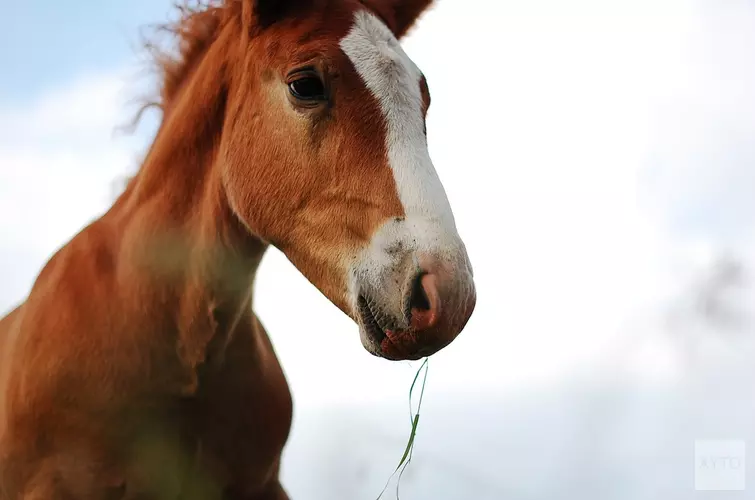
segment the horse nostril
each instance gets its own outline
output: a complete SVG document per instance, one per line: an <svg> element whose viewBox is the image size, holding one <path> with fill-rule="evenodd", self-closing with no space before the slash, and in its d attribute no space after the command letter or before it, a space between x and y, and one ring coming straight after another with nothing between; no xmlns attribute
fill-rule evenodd
<svg viewBox="0 0 755 500"><path fill-rule="evenodd" d="M412 284L409 303L410 310L417 310L422 311L430 309L430 303L422 284L422 278L426 275L423 273L417 275Z"/></svg>
<svg viewBox="0 0 755 500"><path fill-rule="evenodd" d="M441 303L435 275L427 273L422 273L413 281L410 295L409 305L411 312L411 327L416 331L426 330L434 326L439 321L441 310Z"/></svg>

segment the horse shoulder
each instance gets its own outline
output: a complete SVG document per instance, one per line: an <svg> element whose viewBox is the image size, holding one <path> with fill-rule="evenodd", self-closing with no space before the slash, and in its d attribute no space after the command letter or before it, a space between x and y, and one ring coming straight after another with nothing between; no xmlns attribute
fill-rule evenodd
<svg viewBox="0 0 755 500"><path fill-rule="evenodd" d="M91 498L90 489L118 487L119 476L109 479L112 470L90 470L94 463L108 468L119 452L110 445L122 441L118 424L138 395L146 392L150 364L159 364L142 350L151 332L139 334L128 328L129 318L118 289L118 240L113 237L114 229L104 222L96 220L54 254L39 274L23 307L13 311L0 322L0 375L3 383L0 400L0 499L5 500L3 489L10 490L9 500L22 492L33 498L57 498L61 488L68 492L83 491L75 498Z"/></svg>

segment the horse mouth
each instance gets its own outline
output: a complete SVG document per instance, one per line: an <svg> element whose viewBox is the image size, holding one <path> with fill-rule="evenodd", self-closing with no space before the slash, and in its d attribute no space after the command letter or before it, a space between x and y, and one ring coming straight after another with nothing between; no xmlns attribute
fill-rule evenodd
<svg viewBox="0 0 755 500"><path fill-rule="evenodd" d="M387 337L387 331L392 329L394 325L393 321L385 314L380 309L374 302L364 295L358 296L358 310L361 324L370 341L374 343L379 348L380 346Z"/></svg>
<svg viewBox="0 0 755 500"><path fill-rule="evenodd" d="M416 335L409 329L401 328L393 317L383 312L376 303L365 296L360 294L358 301L359 324L366 334L366 348L372 354L392 361L411 360L416 360L430 353L426 348L418 348Z"/></svg>

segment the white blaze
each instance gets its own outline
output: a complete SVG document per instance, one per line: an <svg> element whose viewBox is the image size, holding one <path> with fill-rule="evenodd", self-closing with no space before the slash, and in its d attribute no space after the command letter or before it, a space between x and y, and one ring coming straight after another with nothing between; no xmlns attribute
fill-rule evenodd
<svg viewBox="0 0 755 500"><path fill-rule="evenodd" d="M377 16L365 10L356 13L353 27L340 43L341 48L350 60L366 85L379 102L387 127L386 145L389 163L406 217L403 221L388 220L374 235L369 247L353 266L352 299L360 281L383 290L392 271L397 269L399 257L424 252L454 263L467 263L464 246L458 236L452 211L445 192L429 156L424 129L423 102L420 84L422 73L406 54L389 28ZM400 252L390 251L400 247Z"/></svg>
<svg viewBox="0 0 755 500"><path fill-rule="evenodd" d="M424 131L423 100L420 85L422 73L404 51L390 29L372 13L363 10L356 13L354 25L348 35L341 40L341 48L351 61L368 88L378 100L387 123L387 149L397 188L407 216L415 215L442 220L445 224L454 225L453 218L446 194L429 157Z"/></svg>

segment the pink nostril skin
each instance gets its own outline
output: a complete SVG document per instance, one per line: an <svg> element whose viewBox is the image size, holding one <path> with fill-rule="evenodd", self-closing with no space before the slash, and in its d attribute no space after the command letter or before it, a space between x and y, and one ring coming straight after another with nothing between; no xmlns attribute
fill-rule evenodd
<svg viewBox="0 0 755 500"><path fill-rule="evenodd" d="M459 335L469 319L475 307L476 296L471 274L454 267L455 262L436 258L430 255L420 255L417 264L411 271L422 270L419 275L415 275L408 291L409 326L408 330L386 330L380 346L382 356L392 360L418 359L435 353L449 344Z"/></svg>
<svg viewBox="0 0 755 500"><path fill-rule="evenodd" d="M437 276L434 274L425 274L415 282L411 300L411 328L415 331L421 331L429 329L435 326L438 322L442 313L441 309L442 305L438 289Z"/></svg>

